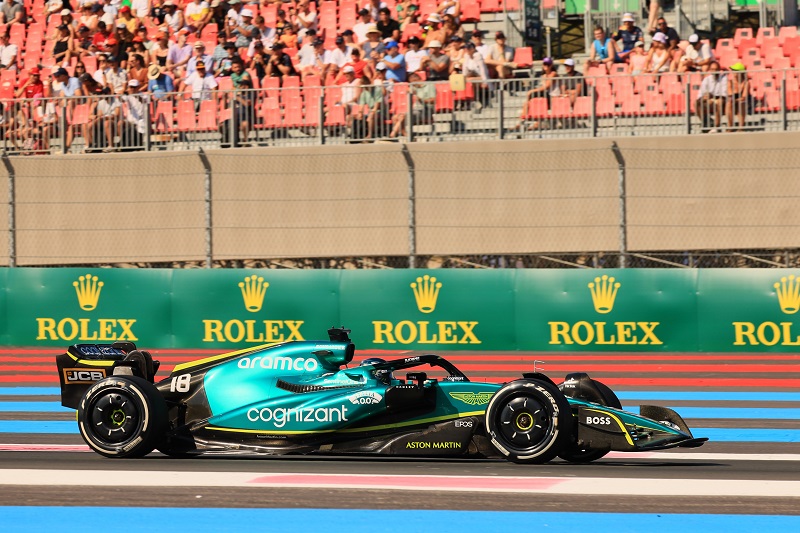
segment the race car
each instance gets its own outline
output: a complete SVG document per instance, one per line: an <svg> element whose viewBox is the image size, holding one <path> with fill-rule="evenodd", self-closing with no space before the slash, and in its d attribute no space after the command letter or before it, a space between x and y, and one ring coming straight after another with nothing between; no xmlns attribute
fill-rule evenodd
<svg viewBox="0 0 800 533"><path fill-rule="evenodd" d="M130 342L73 345L57 358L63 406L75 409L81 438L97 453L112 458L143 457L156 449L170 456L193 456L201 454L305 454L479 457L502 457L518 463L544 463L558 457L571 462L592 462L612 451L646 451L677 447L700 447L707 439L694 437L682 418L670 408L641 405L639 415L624 411L617 397L607 386L583 373L569 374L559 386L541 372L524 373L521 378L503 384L474 382L442 356L422 355L391 360L368 358L358 366L349 367L356 351L347 329L331 327L328 340L291 342L258 346L178 365L165 380L154 381L160 363Z"/></svg>

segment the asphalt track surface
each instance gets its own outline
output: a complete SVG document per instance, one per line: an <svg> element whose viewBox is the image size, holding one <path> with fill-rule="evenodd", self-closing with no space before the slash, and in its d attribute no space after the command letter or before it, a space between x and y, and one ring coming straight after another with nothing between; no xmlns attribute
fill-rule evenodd
<svg viewBox="0 0 800 533"><path fill-rule="evenodd" d="M79 505L86 506L280 508L491 510L498 511L800 515L800 445L794 437L763 442L737 440L709 442L704 447L637 455L615 453L591 465L575 465L559 461L533 466L514 465L501 460L432 460L360 457L205 457L197 459L173 459L155 453L141 460L109 460L87 451L78 434L0 433L0 501L7 506ZM503 381L531 368L533 359L545 360L544 370L558 381L568 371L589 369L591 375L643 401L661 391L707 394L706 399L651 403L712 413L742 409L748 416L693 419L685 417L690 427L797 432L800 424L794 414L800 403L794 396L776 396L773 402L759 402L757 394L800 394L800 355L748 355L743 357L715 354L544 355L515 353L511 354L458 354L456 364L480 379ZM4 387L57 387L52 354L41 351L0 355L0 381ZM0 422L29 421L39 422L75 420L70 413L28 412L0 412ZM58 401L58 397L7 394L16 389L6 389L5 402ZM176 362L197 358L182 354L163 354L170 358L159 373L163 378ZM525 486L529 489L492 490L492 486ZM406 487L391 486L398 480L410 480ZM782 417L769 415L782 410L789 414ZM739 399L734 393L751 393ZM369 484L352 482L364 478Z"/></svg>

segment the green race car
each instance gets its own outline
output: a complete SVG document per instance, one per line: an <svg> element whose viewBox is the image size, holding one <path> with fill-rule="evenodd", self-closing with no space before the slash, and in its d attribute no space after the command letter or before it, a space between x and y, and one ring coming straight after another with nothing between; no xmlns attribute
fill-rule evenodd
<svg viewBox="0 0 800 533"><path fill-rule="evenodd" d="M571 462L590 462L612 451L641 451L702 445L707 439L694 437L680 415L665 407L641 406L639 415L624 411L610 388L582 373L569 374L559 386L540 372L524 373L521 379L502 384L472 382L449 361L437 355L423 355L386 361L372 357L349 369L355 350L347 329L331 328L327 341L300 341L254 347L176 366L168 378L155 382L159 362L127 341L108 345L78 344L57 357L64 406L76 409L80 433L90 448L107 457L140 457L156 449L171 456L191 456L199 454L303 454L480 457L504 457L517 463L544 463L558 456Z"/></svg>

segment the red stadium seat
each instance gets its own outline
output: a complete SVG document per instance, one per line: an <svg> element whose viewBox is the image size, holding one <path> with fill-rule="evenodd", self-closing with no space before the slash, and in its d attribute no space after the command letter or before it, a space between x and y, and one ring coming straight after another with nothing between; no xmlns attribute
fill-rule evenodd
<svg viewBox="0 0 800 533"><path fill-rule="evenodd" d="M735 32L734 39L734 46L739 47L741 41L747 39L754 39L752 28L737 28Z"/></svg>
<svg viewBox="0 0 800 533"><path fill-rule="evenodd" d="M779 29L778 38L780 43L782 46L787 38L793 38L798 36L797 27L795 26L783 26Z"/></svg>
<svg viewBox="0 0 800 533"><path fill-rule="evenodd" d="M450 88L449 84L444 83L436 84L435 113L452 112L454 109L454 100L453 93Z"/></svg>
<svg viewBox="0 0 800 533"><path fill-rule="evenodd" d="M84 125L89 123L90 104L86 103L87 104L80 104L76 105L73 109L71 118L69 122L72 125Z"/></svg>
<svg viewBox="0 0 800 533"><path fill-rule="evenodd" d="M585 96L577 97L574 105L573 112L573 116L577 118L586 118L591 116L591 103L592 105L591 97Z"/></svg>
<svg viewBox="0 0 800 533"><path fill-rule="evenodd" d="M548 117L548 102L547 98L533 98L529 100L523 119L542 119Z"/></svg>
<svg viewBox="0 0 800 533"><path fill-rule="evenodd" d="M532 66L533 62L533 51L531 47L519 47L515 49L513 61L520 68L528 68Z"/></svg>
<svg viewBox="0 0 800 533"><path fill-rule="evenodd" d="M196 116L194 108L194 102L191 100L182 100L178 102L177 115L177 130L183 132L194 131L196 128Z"/></svg>
<svg viewBox="0 0 800 533"><path fill-rule="evenodd" d="M550 102L551 116L554 118L566 118L572 115L571 103L569 97L565 96L561 96L557 97L552 97Z"/></svg>
<svg viewBox="0 0 800 533"><path fill-rule="evenodd" d="M613 97L610 95L601 96L597 99L596 106L596 115L599 117L608 117L613 116L616 112L616 106Z"/></svg>
<svg viewBox="0 0 800 533"><path fill-rule="evenodd" d="M671 94L667 97L666 106L666 114L671 115L684 115L686 112L686 99L684 94Z"/></svg>
<svg viewBox="0 0 800 533"><path fill-rule="evenodd" d="M480 22L481 10L479 0L462 0L461 5L461 10L460 19L462 23L476 23Z"/></svg>
<svg viewBox="0 0 800 533"><path fill-rule="evenodd" d="M217 106L215 100L205 100L201 102L197 118L197 130L202 131L214 131L218 129Z"/></svg>
<svg viewBox="0 0 800 533"><path fill-rule="evenodd" d="M257 128L268 128L272 129L281 127L283 122L278 98L274 97L268 97L263 100L260 109L259 114L263 121L261 125L256 125Z"/></svg>
<svg viewBox="0 0 800 533"><path fill-rule="evenodd" d="M283 101L285 113L284 122L285 127L300 127L305 126L303 114L303 102L299 95Z"/></svg>
<svg viewBox="0 0 800 533"><path fill-rule="evenodd" d="M773 27L760 27L757 32L756 39L757 43L762 46L765 39L772 38L776 38L777 36Z"/></svg>
<svg viewBox="0 0 800 533"><path fill-rule="evenodd" d="M334 106L329 108L325 118L325 125L330 127L335 126L344 126L346 123L346 115L345 110L343 106Z"/></svg>
<svg viewBox="0 0 800 533"><path fill-rule="evenodd" d="M403 83L401 84L395 84L393 91L390 96L390 100L391 106L390 110L392 114L406 113L408 110L408 84Z"/></svg>
<svg viewBox="0 0 800 533"><path fill-rule="evenodd" d="M156 132L170 132L174 131L174 118L173 113L174 111L173 102L169 100L159 100L156 107L153 122L154 123Z"/></svg>
<svg viewBox="0 0 800 533"><path fill-rule="evenodd" d="M642 99L644 103L644 114L651 116L659 116L664 114L665 110L665 102L663 96L657 92L652 92L644 95Z"/></svg>
<svg viewBox="0 0 800 533"><path fill-rule="evenodd" d="M630 116L637 115L641 112L641 97L637 94L632 94L621 103L620 109L617 114Z"/></svg>

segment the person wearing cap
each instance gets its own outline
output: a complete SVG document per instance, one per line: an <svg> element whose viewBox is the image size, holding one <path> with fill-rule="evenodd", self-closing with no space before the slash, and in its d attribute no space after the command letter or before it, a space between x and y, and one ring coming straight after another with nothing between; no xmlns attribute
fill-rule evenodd
<svg viewBox="0 0 800 533"><path fill-rule="evenodd" d="M381 32L381 40L390 39L395 41L399 41L401 35L399 22L391 18L391 13L388 7L379 8L379 15L376 24L377 29Z"/></svg>
<svg viewBox="0 0 800 533"><path fill-rule="evenodd" d="M712 60L708 66L708 73L701 82L695 107L697 115L702 124L703 130L711 133L715 133L719 130L721 123L721 116L724 111L726 106L728 86L728 78L726 73L721 73L720 64L716 60Z"/></svg>
<svg viewBox="0 0 800 533"><path fill-rule="evenodd" d="M618 53L616 45L613 39L607 37L605 30L602 26L596 25L593 31L594 40L590 48L590 54L588 64L592 66L605 65L606 67L618 61Z"/></svg>
<svg viewBox="0 0 800 533"><path fill-rule="evenodd" d="M298 55L301 55L299 66L303 80L308 76L313 75L322 77L325 65L325 57L324 40L317 37L310 46L310 49L305 45Z"/></svg>
<svg viewBox="0 0 800 533"><path fill-rule="evenodd" d="M342 68L349 60L352 51L352 47L346 45L343 37L339 36L335 40L335 47L330 50L326 50L324 61L323 75L322 80L327 80L330 75L335 79Z"/></svg>
<svg viewBox="0 0 800 533"><path fill-rule="evenodd" d="M715 59L714 55L708 42L702 42L697 34L691 34L688 40L688 45L684 50L683 54L679 61L674 61L672 70L680 73L696 71L707 71L711 62Z"/></svg>
<svg viewBox="0 0 800 533"><path fill-rule="evenodd" d="M634 49L628 57L628 67L627 72L634 75L638 75L644 71L647 65L648 56L645 50L643 41L637 41L634 46Z"/></svg>
<svg viewBox="0 0 800 533"><path fill-rule="evenodd" d="M171 77L164 74L158 64L153 63L147 68L147 91L151 93L155 99L165 98L166 94L175 92L174 83Z"/></svg>
<svg viewBox="0 0 800 533"><path fill-rule="evenodd" d="M386 46L386 53L384 56L383 61L387 68L386 79L392 82L401 83L405 82L407 79L407 75L405 57L399 53L399 47L397 41L389 41Z"/></svg>
<svg viewBox="0 0 800 533"><path fill-rule="evenodd" d="M666 44L666 49L672 54L675 49L679 50L678 45L680 42L680 38L677 32L674 28L668 26L666 20L662 17L658 17L655 30L650 32L653 36L659 32L665 34Z"/></svg>
<svg viewBox="0 0 800 533"><path fill-rule="evenodd" d="M78 57L91 56L95 55L97 50L92 41L90 29L86 26L82 24L77 29L76 36L74 40L75 53Z"/></svg>
<svg viewBox="0 0 800 533"><path fill-rule="evenodd" d="M310 0L300 0L297 5L297 8L292 19L292 22L298 30L297 32L299 39L303 39L309 29L316 31L318 28L318 22L317 13L310 9Z"/></svg>
<svg viewBox="0 0 800 533"><path fill-rule="evenodd" d="M735 117L737 120L738 128L743 129L746 127L746 115L753 104L750 92L750 84L745 65L741 62L737 62L729 67L730 72L728 75L727 103L726 110L728 118L728 125L729 131L740 131L737 129L733 129Z"/></svg>
<svg viewBox="0 0 800 533"><path fill-rule="evenodd" d="M577 98L585 94L585 82L582 74L576 70L574 59L570 58L564 60L565 72L559 76L560 90L562 95L569 97L571 105L574 106Z"/></svg>
<svg viewBox="0 0 800 533"><path fill-rule="evenodd" d="M354 109L354 123L358 124L357 120L366 123L366 131L362 138L366 140L372 139L375 135L384 136L383 126L389 115L388 99L394 84L386 79L387 68L385 63L381 61L376 64L374 76L371 82L367 76L362 78L362 89L357 105Z"/></svg>
<svg viewBox="0 0 800 533"><path fill-rule="evenodd" d="M107 58L107 62L109 66L105 73L105 84L110 90L112 94L121 94L124 92L127 85L128 77L127 71L120 67L120 61L116 56L110 55Z"/></svg>
<svg viewBox="0 0 800 533"><path fill-rule="evenodd" d="M226 25L225 32L229 39L235 39L235 46L240 49L248 49L253 39L257 37L258 30L253 23L253 19L254 15L251 9L247 8L243 8L239 10L238 17L230 17L228 20L236 23ZM242 4L236 4L237 7Z"/></svg>
<svg viewBox="0 0 800 533"><path fill-rule="evenodd" d="M346 109L346 119L348 128L352 129L354 120L361 116L359 113L354 113L354 109L358 103L362 89L361 84L361 80L356 77L355 70L352 66L347 65L342 68L342 73L346 81L341 86L341 97L340 104Z"/></svg>
<svg viewBox="0 0 800 533"><path fill-rule="evenodd" d="M440 43L446 42L447 37L442 26L442 17L437 13L433 13L428 16L425 24L423 26L425 33L425 39L423 44L423 48L429 48L430 42L437 41Z"/></svg>
<svg viewBox="0 0 800 533"><path fill-rule="evenodd" d="M413 119L411 123L415 125L424 124L430 124L433 119L434 108L436 99L436 84L428 83L423 82L419 72L416 72L409 75L409 90L413 97L416 101L416 105L411 109ZM407 135L406 123L407 113L398 112L392 117L393 127L389 137L394 138Z"/></svg>
<svg viewBox="0 0 800 533"><path fill-rule="evenodd" d="M412 36L407 40L408 49L405 53L406 69L408 74L418 71L422 68L421 64L423 59L428 55L427 50L421 49L422 41L416 36Z"/></svg>
<svg viewBox="0 0 800 533"><path fill-rule="evenodd" d="M370 59L374 64L381 59L385 51L385 45L382 41L380 32L375 24L371 24L367 27L366 34L366 40L359 43L359 46L363 53L364 57Z"/></svg>
<svg viewBox="0 0 800 533"><path fill-rule="evenodd" d="M282 34L285 28L289 26L293 26L292 22L287 19L287 15L285 10L279 8L276 13L276 17L275 28L276 34L279 38Z"/></svg>
<svg viewBox="0 0 800 533"><path fill-rule="evenodd" d="M164 22L167 26L170 32L174 34L178 33L181 29L185 27L185 20L183 11L177 8L173 0L165 0L163 5L164 13Z"/></svg>
<svg viewBox="0 0 800 533"><path fill-rule="evenodd" d="M92 35L92 42L97 50L104 50L105 44L106 41L113 36L113 33L109 30L107 25L104 21L100 20L97 26L97 32Z"/></svg>
<svg viewBox="0 0 800 533"><path fill-rule="evenodd" d="M37 66L28 70L28 77L16 92L14 97L19 98L31 99L36 97L40 98L44 96L44 85L40 78L40 70Z"/></svg>
<svg viewBox="0 0 800 533"><path fill-rule="evenodd" d="M618 60L627 63L637 41L644 41L644 36L643 31L637 26L635 26L635 20L632 13L625 13L622 18L622 23L618 31L614 34L613 38L616 43Z"/></svg>
<svg viewBox="0 0 800 533"><path fill-rule="evenodd" d="M139 20L135 17L134 17L130 6L124 4L119 10L119 14L117 20L116 19L117 24L122 23L130 34L134 34L139 24Z"/></svg>
<svg viewBox="0 0 800 533"><path fill-rule="evenodd" d="M0 4L0 24L12 25L13 24L25 24L27 21L26 12L22 2L17 2L14 0L3 0L2 4Z"/></svg>
<svg viewBox="0 0 800 533"><path fill-rule="evenodd" d="M207 71L204 63L201 61L196 64L196 69L189 74L179 85L178 92L182 92L187 88L191 89L192 99L194 100L196 110L199 110L201 100L212 100L214 90L217 89L218 85L212 73Z"/></svg>
<svg viewBox="0 0 800 533"><path fill-rule="evenodd" d="M8 26L0 27L0 71L4 70L17 71L18 46L9 42L9 30Z"/></svg>
<svg viewBox="0 0 800 533"><path fill-rule="evenodd" d="M426 73L426 79L429 81L439 81L448 80L451 71L450 58L447 54L443 53L442 47L442 43L437 40L433 40L428 45L428 56L421 60L421 65Z"/></svg>
<svg viewBox="0 0 800 533"><path fill-rule="evenodd" d="M460 70L467 80L479 80L483 83L480 85L473 85L473 88L481 87L486 89L487 85L485 84L489 79L489 72L484 60L474 43L470 41L465 44L463 48L463 54L459 62Z"/></svg>
<svg viewBox="0 0 800 533"><path fill-rule="evenodd" d="M513 61L514 53L514 49L506 44L506 37L503 32L499 31L495 33L495 44L490 47L490 56L484 61L490 70L490 74L493 78L508 79L513 77L513 69L518 67Z"/></svg>
<svg viewBox="0 0 800 533"><path fill-rule="evenodd" d="M120 140L120 147L123 149L141 149L144 144L143 136L146 130L147 124L145 120L147 100L143 92L146 87L136 79L132 79L128 81L126 89L120 99L122 104L121 111L117 124ZM104 151L111 151L107 147Z"/></svg>
<svg viewBox="0 0 800 533"><path fill-rule="evenodd" d="M210 54L205 53L205 44L201 41L195 41L193 47L194 53L188 61L186 65L186 74L187 76L193 73L196 69L198 64L202 62L205 66L206 72L213 75L214 69L214 61Z"/></svg>
<svg viewBox="0 0 800 533"><path fill-rule="evenodd" d="M388 8L388 4L382 0L371 0L363 5L363 9L367 9L373 22L377 22L379 19L379 10L382 8Z"/></svg>
<svg viewBox="0 0 800 533"><path fill-rule="evenodd" d="M483 57L484 61L490 57L491 53L491 47L484 42L483 38L486 33L482 30L476 29L471 33L470 40L475 46L476 51Z"/></svg>
<svg viewBox="0 0 800 533"><path fill-rule="evenodd" d="M671 62L671 57L667 48L667 39L665 34L658 32L653 36L650 49L647 56L646 62L645 73L660 73L669 71Z"/></svg>
<svg viewBox="0 0 800 533"><path fill-rule="evenodd" d="M521 111L520 122L515 129L520 129L525 127L525 119L529 105L529 101L533 98L547 98L549 103L551 98L561 96L561 86L557 80L558 74L556 67L552 58L546 56L542 61L543 73L538 79L538 86L528 91ZM539 123L534 121L533 129L539 129Z"/></svg>
<svg viewBox="0 0 800 533"><path fill-rule="evenodd" d="M284 28L279 38L280 42L284 45L285 48L292 49L298 49L298 39L294 25L288 23ZM342 33L347 43L347 34L350 30L346 30ZM352 35L352 32L349 33ZM349 40L352 42L352 39Z"/></svg>
<svg viewBox="0 0 800 533"><path fill-rule="evenodd" d="M271 77L277 77L281 78L293 76L297 76L292 59L284 50L284 44L277 42L273 45L271 55L267 65L266 76Z"/></svg>
<svg viewBox="0 0 800 533"><path fill-rule="evenodd" d="M55 31L57 32L55 42L50 55L54 59L56 64L65 65L69 65L74 49L74 40L69 30L69 26L65 24L60 24Z"/></svg>
<svg viewBox="0 0 800 533"><path fill-rule="evenodd" d="M77 96L83 96L82 86L78 78L70 75L66 69L62 68L58 68L53 72L49 86L45 86L46 97L51 98L69 98ZM74 108L76 101L73 99L54 102L56 106L69 112ZM66 134L66 151L68 151L74 136L74 128L68 128ZM51 118L54 122L57 118L54 112Z"/></svg>
<svg viewBox="0 0 800 533"><path fill-rule="evenodd" d="M367 33L374 24L369 9L363 8L358 11L358 21L353 25L352 29L355 35L355 40L359 45L367 40Z"/></svg>
<svg viewBox="0 0 800 533"><path fill-rule="evenodd" d="M231 75L233 60L238 57L240 57L237 51L237 48L234 43L225 43L223 47L225 51L225 55L221 58L214 60L214 65L216 65L216 69L213 74L217 77L226 77Z"/></svg>
<svg viewBox="0 0 800 533"><path fill-rule="evenodd" d="M186 26L192 33L196 33L199 37L202 30L208 23L212 16L212 12L210 8L209 3L204 0L194 0L185 6L184 11L184 18ZM232 0L228 3L233 7L234 1ZM235 2L239 4L238 0Z"/></svg>

